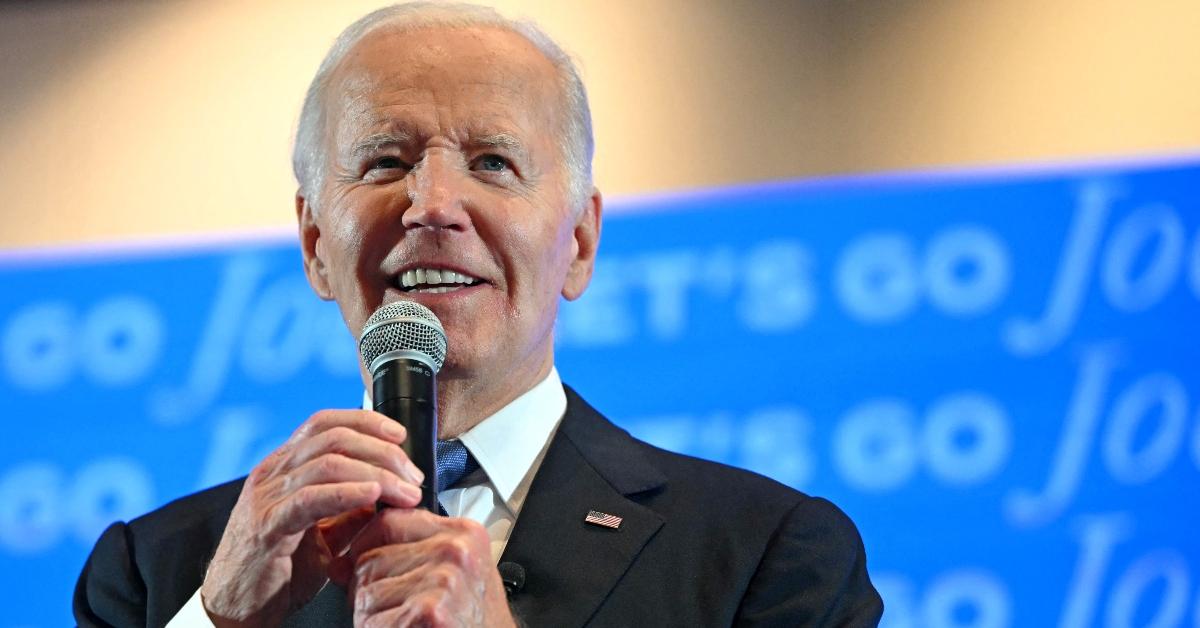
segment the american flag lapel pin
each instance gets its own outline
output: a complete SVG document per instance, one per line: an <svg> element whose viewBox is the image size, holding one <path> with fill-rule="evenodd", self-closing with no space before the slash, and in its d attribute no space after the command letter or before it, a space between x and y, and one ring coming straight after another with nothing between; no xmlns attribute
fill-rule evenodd
<svg viewBox="0 0 1200 628"><path fill-rule="evenodd" d="M586 513L585 522L591 524L614 529L618 529L623 520L622 517L617 516L593 510Z"/></svg>

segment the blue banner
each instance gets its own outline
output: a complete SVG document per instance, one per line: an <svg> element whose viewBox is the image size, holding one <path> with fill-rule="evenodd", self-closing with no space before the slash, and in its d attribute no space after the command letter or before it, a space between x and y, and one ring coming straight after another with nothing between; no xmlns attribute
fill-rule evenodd
<svg viewBox="0 0 1200 628"><path fill-rule="evenodd" d="M1200 161L1013 172L863 177L765 184L612 202L593 283L582 300L562 306L557 329L558 364L564 380L633 434L672 450L746 467L837 503L857 521L867 546L871 575L886 599L885 627L1200 626L1200 376L1200 199ZM305 283L295 242L282 239L110 253L8 254L0 264L0 400L8 436L0 447L0 582L6 593L1 626L66 625L73 582L97 534L113 519L128 519L184 494L243 474L316 409L359 405L362 395L353 340L333 305L318 301Z"/></svg>

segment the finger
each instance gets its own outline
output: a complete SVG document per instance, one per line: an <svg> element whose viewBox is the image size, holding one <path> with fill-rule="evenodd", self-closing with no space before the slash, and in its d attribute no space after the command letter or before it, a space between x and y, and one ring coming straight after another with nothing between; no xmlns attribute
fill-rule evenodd
<svg viewBox="0 0 1200 628"><path fill-rule="evenodd" d="M364 434L398 444L403 442L407 436L405 428L396 421L376 412L367 410L321 410L313 415L296 429L285 444L294 444L335 427L347 427Z"/></svg>
<svg viewBox="0 0 1200 628"><path fill-rule="evenodd" d="M443 520L441 532L418 540L406 540L406 530L393 528L391 533L382 537L393 541L372 548L362 549L365 545L379 539L374 531L383 517L377 517L354 542L346 557L354 559L354 578L361 584L368 584L382 578L435 566L444 566L466 574L476 574L483 573L487 565L491 565L491 549L486 530L474 522L467 520Z"/></svg>
<svg viewBox="0 0 1200 628"><path fill-rule="evenodd" d="M347 550L353 538L359 534L375 514L376 509L373 505L360 508L318 521L317 526L326 545L333 556L339 556Z"/></svg>
<svg viewBox="0 0 1200 628"><path fill-rule="evenodd" d="M422 540L459 525L460 519L445 517L423 510L388 509L379 512L354 540L347 554L357 556L369 550L386 545L410 543Z"/></svg>
<svg viewBox="0 0 1200 628"><path fill-rule="evenodd" d="M328 578L348 591L352 591L353 583L354 559L344 555L350 543L372 519L377 511L377 507L372 505L326 519L317 523L333 558L327 568Z"/></svg>
<svg viewBox="0 0 1200 628"><path fill-rule="evenodd" d="M341 454L331 453L305 463L285 476L283 489L284 493L290 493L312 485L370 481L375 482L382 487L380 500L389 505L405 508L410 508L420 500L421 490L419 486L403 479L389 470Z"/></svg>
<svg viewBox="0 0 1200 628"><path fill-rule="evenodd" d="M360 609L357 602L361 594L356 594L356 604L354 614L355 625L369 628L399 626L432 626L451 625L464 618L454 617L451 609L453 597L449 591L429 586L425 578L408 576L388 580L388 585L404 589L403 595L396 595L397 591L387 591L382 587L380 592L389 597L387 604L380 603L372 604L372 610Z"/></svg>
<svg viewBox="0 0 1200 628"><path fill-rule="evenodd" d="M361 628L389 628L397 626L404 626L439 625L431 623L421 624L406 618L411 616L411 612L407 609L403 608L393 608L374 615L369 616L356 614L354 621L355 626Z"/></svg>
<svg viewBox="0 0 1200 628"><path fill-rule="evenodd" d="M265 529L269 535L286 536L304 531L315 525L319 520L349 511L370 506L380 499L382 491L378 482L370 481L357 481L325 484L316 484L303 487L276 503L269 509ZM414 503L420 499L414 498Z"/></svg>
<svg viewBox="0 0 1200 628"><path fill-rule="evenodd" d="M360 508L341 513L318 521L317 526L327 546L333 555L340 555L348 549L350 543L369 522L378 509L374 506L365 506Z"/></svg>
<svg viewBox="0 0 1200 628"><path fill-rule="evenodd" d="M424 479L424 473L413 464L398 444L359 432L348 426L336 426L296 443L288 464L294 468L328 453L335 453L363 461L388 470L416 485L420 485Z"/></svg>
<svg viewBox="0 0 1200 628"><path fill-rule="evenodd" d="M429 539L412 543L386 545L368 550L356 556L349 553L345 557L351 561L351 576L357 586L364 587L379 581L440 564L436 549Z"/></svg>
<svg viewBox="0 0 1200 628"><path fill-rule="evenodd" d="M350 600L355 590L354 575L354 560L347 556L340 556L333 559L327 569L329 579L346 590Z"/></svg>
<svg viewBox="0 0 1200 628"><path fill-rule="evenodd" d="M307 447L304 451L297 451L306 441L330 430L342 428L395 445L403 443L406 437L406 429L397 422L381 414L363 410L322 410L312 415L278 448L252 469L247 482L247 486L259 486L288 472L314 455ZM390 469L392 464L382 465ZM400 466L407 466L401 461Z"/></svg>
<svg viewBox="0 0 1200 628"><path fill-rule="evenodd" d="M328 565L332 558L327 546L317 528L310 528L301 535L301 543L292 556L290 590L294 600L305 602L313 597L326 582Z"/></svg>

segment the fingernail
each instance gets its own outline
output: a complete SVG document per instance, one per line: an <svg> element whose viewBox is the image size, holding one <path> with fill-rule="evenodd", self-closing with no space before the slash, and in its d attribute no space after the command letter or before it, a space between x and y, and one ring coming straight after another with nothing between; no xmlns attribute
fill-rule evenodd
<svg viewBox="0 0 1200 628"><path fill-rule="evenodd" d="M417 467L411 460L406 462L406 466L409 477L415 484L420 484L424 481L425 475L419 467Z"/></svg>
<svg viewBox="0 0 1200 628"><path fill-rule="evenodd" d="M401 424L389 419L385 419L383 422L383 430L386 435L396 440L401 441L405 439L406 435L406 430Z"/></svg>

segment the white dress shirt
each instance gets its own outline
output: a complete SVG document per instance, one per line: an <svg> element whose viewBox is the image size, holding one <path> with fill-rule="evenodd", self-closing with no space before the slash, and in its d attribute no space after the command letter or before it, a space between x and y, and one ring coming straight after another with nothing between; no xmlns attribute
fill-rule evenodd
<svg viewBox="0 0 1200 628"><path fill-rule="evenodd" d="M492 558L498 563L529 490L533 477L540 465L554 433L566 410L566 397L557 371L553 367L546 378L496 413L461 435L460 439L477 461L481 468L462 479L456 487L439 493L439 500L450 516L470 518L485 526L490 537ZM168 628L211 628L212 624L203 607L199 589L168 624ZM371 408L370 400L365 398L364 407Z"/></svg>

